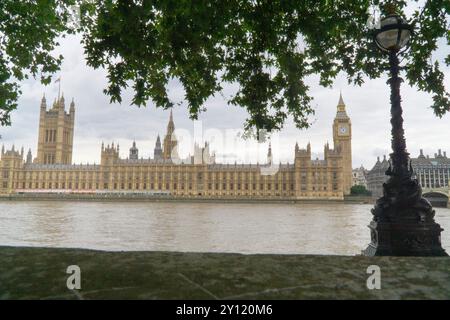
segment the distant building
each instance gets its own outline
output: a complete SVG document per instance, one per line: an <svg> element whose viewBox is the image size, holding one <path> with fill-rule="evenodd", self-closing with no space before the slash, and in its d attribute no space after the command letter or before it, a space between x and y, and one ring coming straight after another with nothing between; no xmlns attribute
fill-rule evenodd
<svg viewBox="0 0 450 320"><path fill-rule="evenodd" d="M367 188L367 179L366 177L368 172L361 164L361 167L352 170L352 186L354 186L358 185L363 186Z"/></svg>
<svg viewBox="0 0 450 320"><path fill-rule="evenodd" d="M448 187L450 182L450 158L448 158L446 152L442 152L439 148L438 153L434 153L434 158L431 158L423 154L422 148L418 157L416 158L411 158L411 162L415 176L418 180L422 188L431 189L446 187ZM389 162L384 155L383 161L378 157L374 167L368 173L367 178L368 190L371 191L373 196L378 197L382 196L382 184L389 178L384 174L389 167Z"/></svg>
<svg viewBox="0 0 450 320"><path fill-rule="evenodd" d="M385 173L389 166L389 162L387 160L385 155L382 162L378 156L377 160L373 168L368 172L367 177L367 189L371 192L373 197L380 197L383 193L382 185L388 178Z"/></svg>

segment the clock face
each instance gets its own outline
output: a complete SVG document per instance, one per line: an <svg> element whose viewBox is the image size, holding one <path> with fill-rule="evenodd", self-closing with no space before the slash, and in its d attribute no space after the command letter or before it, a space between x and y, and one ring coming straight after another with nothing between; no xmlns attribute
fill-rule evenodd
<svg viewBox="0 0 450 320"><path fill-rule="evenodd" d="M342 134L346 134L347 132L347 127L345 126L340 126L339 129L339 133Z"/></svg>

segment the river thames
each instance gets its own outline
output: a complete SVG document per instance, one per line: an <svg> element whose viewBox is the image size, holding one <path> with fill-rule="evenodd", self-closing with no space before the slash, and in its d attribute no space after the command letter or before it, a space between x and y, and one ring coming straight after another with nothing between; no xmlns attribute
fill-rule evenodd
<svg viewBox="0 0 450 320"><path fill-rule="evenodd" d="M263 253L356 255L367 246L370 240L369 230L367 226L371 219L371 205L334 203L310 203L306 204L272 203L253 204L233 203L154 202L55 202L37 201L19 202L0 202L0 245L86 248L115 251L119 250L130 251L141 250L164 251ZM450 209L436 208L436 221L445 229L442 234L442 246L450 253Z"/></svg>

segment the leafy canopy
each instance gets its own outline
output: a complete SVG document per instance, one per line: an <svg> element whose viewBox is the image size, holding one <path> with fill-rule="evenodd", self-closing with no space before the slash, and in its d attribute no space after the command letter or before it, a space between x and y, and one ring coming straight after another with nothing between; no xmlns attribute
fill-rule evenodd
<svg viewBox="0 0 450 320"><path fill-rule="evenodd" d="M364 185L355 185L351 187L351 195L355 195L370 196L371 194L372 193L368 190L366 188Z"/></svg>
<svg viewBox="0 0 450 320"><path fill-rule="evenodd" d="M243 107L250 113L244 127L271 130L279 130L290 114L299 128L309 127L308 117L314 112L305 78L316 73L322 86L330 86L339 72L346 73L349 83L361 85L365 78L377 78L387 70L387 56L375 48L367 22L369 17L368 8L372 5L382 8L387 1L373 0L250 0L118 0L90 1L74 0L81 8L81 25L72 29L63 22L67 17L55 13L58 7L68 7L73 1L26 1L2 0L0 4L0 35L4 35L0 44L0 103L2 124L9 123L9 112L14 109L18 91L17 80L22 80L26 71L48 83L49 77L59 66L61 57L53 58L49 53L56 44L54 39L63 33L77 32L82 34L87 63L94 68L106 68L109 82L105 92L113 102L121 102L122 90L131 85L134 91L133 105L144 106L151 100L158 107L169 108L177 104L168 97L168 84L171 79L178 79L184 88L186 101L191 118L195 119L204 108L208 98L221 92L224 83L237 84L238 91L228 98L228 103ZM438 39L445 39L450 45L450 2L446 0L427 0L409 17L415 29L410 50L402 54L401 60L407 83L433 95L433 110L438 117L450 110L450 97L444 86L444 76L437 61L433 63L430 58L437 48ZM417 1L396 1L399 12L409 3ZM450 66L450 53L445 62Z"/></svg>
<svg viewBox="0 0 450 320"><path fill-rule="evenodd" d="M43 1L21 0L0 0L0 125L10 125L10 113L17 108L17 101L20 91L19 82L26 79L30 76L37 78L44 84L48 84L51 80L51 75L58 71L63 58L62 56L55 56L51 53L58 44L56 38L75 31L68 22L70 14L69 6L75 4L76 0Z"/></svg>

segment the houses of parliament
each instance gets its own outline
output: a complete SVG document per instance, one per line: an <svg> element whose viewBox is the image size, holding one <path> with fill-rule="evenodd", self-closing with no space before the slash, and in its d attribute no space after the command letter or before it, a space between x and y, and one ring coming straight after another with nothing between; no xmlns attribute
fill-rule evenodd
<svg viewBox="0 0 450 320"><path fill-rule="evenodd" d="M25 156L23 148L17 151L13 145L8 151L2 146L0 165L0 195L23 194L31 194L35 195L53 193L67 194L74 193L87 193L116 195L138 194L150 197L161 195L176 198L227 199L269 199L292 200L310 199L341 200L350 192L352 181L351 139L352 135L350 119L347 114L345 105L340 95L333 126L333 148L327 143L324 147L324 158L320 159L311 159L311 144L302 150L297 143L293 149L294 161L290 164L272 164L272 151L269 145L266 164L222 164L216 162L215 155L211 153L207 143L203 146L195 145L194 155L184 160L178 159L174 120L171 111L166 134L162 142L158 135L152 158L147 159L139 158L139 151L134 141L127 158L121 158L118 144L101 145L101 164L72 164L72 157L75 117L75 104L72 100L67 112L64 97L58 97L49 108L44 95L40 107L37 155L33 157L30 149Z"/></svg>

